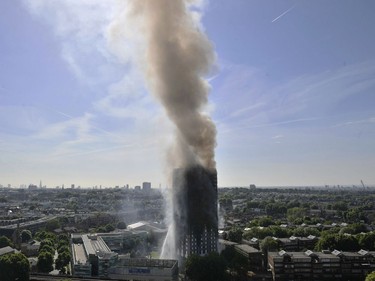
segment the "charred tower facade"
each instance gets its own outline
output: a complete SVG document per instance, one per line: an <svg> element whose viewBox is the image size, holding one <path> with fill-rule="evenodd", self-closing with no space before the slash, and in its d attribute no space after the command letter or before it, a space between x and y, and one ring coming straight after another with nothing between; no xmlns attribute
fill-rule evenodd
<svg viewBox="0 0 375 281"><path fill-rule="evenodd" d="M212 171L198 165L193 167L185 168L175 169L173 175L173 213L175 232L175 239L177 254L180 257L186 257L192 254L203 255L208 253L217 251L218 233L217 195L217 174L216 169Z"/></svg>

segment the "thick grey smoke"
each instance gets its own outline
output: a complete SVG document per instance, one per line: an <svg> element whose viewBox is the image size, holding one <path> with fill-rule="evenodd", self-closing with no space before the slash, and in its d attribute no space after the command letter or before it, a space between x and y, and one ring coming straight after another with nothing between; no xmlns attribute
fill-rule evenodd
<svg viewBox="0 0 375 281"><path fill-rule="evenodd" d="M168 116L177 128L175 148L170 154L172 167L184 167L199 164L209 169L215 169L214 150L216 143L216 128L209 116L204 111L207 101L209 87L203 77L209 73L215 58L211 43L200 29L194 19L193 13L189 9L189 4L193 1L185 0L133 0L130 7L132 15L141 19L147 47L146 49L145 70L148 82L153 93L160 101L164 107Z"/></svg>
<svg viewBox="0 0 375 281"><path fill-rule="evenodd" d="M215 60L215 56L212 45L200 28L191 6L194 0L131 0L127 10L127 17L133 19L137 27L141 27L138 31L142 36L141 41L145 47L142 63L145 76L151 91L164 107L168 117L176 127L174 147L169 154L168 164L171 171L181 171L181 177L177 177L181 183L174 179L171 200L167 203L168 213L174 215L170 220L170 227L160 255L164 258L177 258L180 244L191 231L190 226L200 235L204 228L217 229L217 214L211 214L211 210L216 210L216 187L209 181L200 182L198 175L205 175L204 179L208 179L208 174L216 175L214 152L216 144L216 128L209 116L204 111L208 101L209 86L203 77L209 73ZM194 217L200 217L199 223L208 221L207 225L201 225L194 221ZM209 200L202 195L212 194ZM198 198L206 198L206 202L202 203Z"/></svg>

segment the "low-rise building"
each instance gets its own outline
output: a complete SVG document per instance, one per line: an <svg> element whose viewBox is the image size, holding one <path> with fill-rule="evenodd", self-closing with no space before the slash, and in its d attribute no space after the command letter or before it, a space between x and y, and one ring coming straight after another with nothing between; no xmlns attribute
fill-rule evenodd
<svg viewBox="0 0 375 281"><path fill-rule="evenodd" d="M178 265L177 260L145 259L131 259L127 256L122 256L111 250L106 241L113 242L117 245L129 237L133 237L134 233L129 231L118 232L92 235L88 234L79 235L75 234L71 234L72 262L72 270L74 276L85 277L102 277L120 280L154 280L172 281L178 279ZM146 232L135 232L136 235L140 233L148 233Z"/></svg>
<svg viewBox="0 0 375 281"><path fill-rule="evenodd" d="M22 243L21 246L21 251L25 256L29 257L33 256L37 256L39 251L40 245L41 244L40 242L35 240L32 240L26 243Z"/></svg>
<svg viewBox="0 0 375 281"><path fill-rule="evenodd" d="M137 230L120 230L122 231L118 231L107 233L97 233L97 236L100 236L112 251L119 253L121 253L122 249L123 249L124 245L131 243L131 239L132 240L146 241L147 237L147 231Z"/></svg>
<svg viewBox="0 0 375 281"><path fill-rule="evenodd" d="M120 257L117 262L115 266L111 267L108 271L108 277L112 279L121 280L128 280L151 281L174 281L178 280L178 263L176 260L154 259L142 259L136 258L132 259Z"/></svg>
<svg viewBox="0 0 375 281"><path fill-rule="evenodd" d="M308 250L304 252L287 252L283 250L279 252L268 252L268 265L272 273L274 281L288 281L292 280L296 281L309 280L363 280L367 274L375 269L375 262L374 255L370 252L362 250L358 252L341 252L336 250L331 253L329 252L315 252Z"/></svg>
<svg viewBox="0 0 375 281"><path fill-rule="evenodd" d="M106 277L108 274L108 268L116 262L118 254L114 252L112 252L100 236L94 235L85 234L80 237L81 238L75 237L72 240L72 263L73 275L78 276L93 276Z"/></svg>
<svg viewBox="0 0 375 281"><path fill-rule="evenodd" d="M286 251L300 251L308 249L312 249L318 241L320 239L315 236L311 235L307 236L309 237L300 237L292 236L288 238L275 238L278 242L280 248Z"/></svg>
<svg viewBox="0 0 375 281"><path fill-rule="evenodd" d="M247 258L249 266L250 269L257 272L262 271L264 267L263 264L263 256L262 252L255 248L245 244L236 244L238 245L234 245L234 249L240 254Z"/></svg>
<svg viewBox="0 0 375 281"><path fill-rule="evenodd" d="M19 252L15 249L9 246L5 246L7 247L0 248L0 256L8 254L18 253Z"/></svg>

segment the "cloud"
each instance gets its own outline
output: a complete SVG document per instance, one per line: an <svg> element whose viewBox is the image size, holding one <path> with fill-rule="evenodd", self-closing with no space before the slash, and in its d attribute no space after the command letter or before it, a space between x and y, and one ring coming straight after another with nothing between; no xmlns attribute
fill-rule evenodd
<svg viewBox="0 0 375 281"><path fill-rule="evenodd" d="M76 1L68 0L62 1L24 0L25 5L31 14L49 24L59 40L62 47L61 56L71 71L80 82L91 87L93 108L96 114L110 116L114 118L139 120L143 118L151 118L156 108L146 89L139 67L142 63L140 54L144 52L143 46L145 46L139 27L141 26L136 17L127 16L129 6L127 1L110 0L106 1L96 0L84 0ZM203 6L203 3L194 3L198 7Z"/></svg>
<svg viewBox="0 0 375 281"><path fill-rule="evenodd" d="M42 128L46 123L45 117L43 113L37 108L33 106L29 106L21 105L20 106L14 105L10 105L6 106L0 106L0 113L1 127L0 131L15 132L17 131L23 134L27 132L34 132Z"/></svg>
<svg viewBox="0 0 375 281"><path fill-rule="evenodd" d="M347 121L347 122L337 124L332 127L338 127L351 126L355 125L370 124L375 124L375 117L370 117L370 118L358 120Z"/></svg>
<svg viewBox="0 0 375 281"><path fill-rule="evenodd" d="M119 81L110 85L108 89L108 94L93 103L93 108L102 114L123 119L127 118L128 119L145 120L150 119L157 114L157 107L154 100L147 92L143 86L141 78L135 74L127 74Z"/></svg>
<svg viewBox="0 0 375 281"><path fill-rule="evenodd" d="M285 137L282 135L276 135L271 138L273 139L279 139Z"/></svg>
<svg viewBox="0 0 375 281"><path fill-rule="evenodd" d="M261 124L247 125L235 127L228 127L228 129L226 130L221 131L225 133L236 131L239 131L246 132L247 129L253 129L269 127L279 127L282 125L288 125L298 123L302 123L319 120L319 118L313 117L311 118L305 118L288 120L277 122L263 123Z"/></svg>
<svg viewBox="0 0 375 281"><path fill-rule="evenodd" d="M112 81L114 77L102 75L103 66L118 69L120 65L114 65L109 62L113 59L113 55L107 45L106 30L115 13L118 6L118 1L112 0L101 1L99 0L86 0L74 1L70 0L60 1L28 0L23 0L24 5L31 14L49 25L60 42L61 46L61 56L77 79L83 83L95 85L99 82L106 81Z"/></svg>
<svg viewBox="0 0 375 281"><path fill-rule="evenodd" d="M244 115L250 111L261 108L261 107L265 106L265 103L261 102L259 102L252 105L248 106L241 108L235 111L230 114L230 117L237 117L243 115Z"/></svg>
<svg viewBox="0 0 375 281"><path fill-rule="evenodd" d="M264 72L260 69L248 68L244 66L232 66L224 70L223 84L217 85L213 96L216 102L220 102L225 108L218 108L215 118L220 123L227 123L228 132L236 130L240 130L297 123L301 124L312 121L319 121L324 126L330 126L323 121L342 114L340 110L342 104L347 104L346 113L355 114L359 113L351 104L365 95L370 105L375 102L374 98L368 97L375 87L375 61L369 61L364 63L359 63L332 70L314 74L305 74L280 83L275 85L270 84Z"/></svg>
<svg viewBox="0 0 375 281"><path fill-rule="evenodd" d="M41 140L51 140L55 139L59 140L61 139L65 140L70 139L74 139L79 142L88 141L90 138L90 133L91 129L90 120L94 117L90 114L86 112L83 116L79 117L71 118L67 120L60 122L50 124L46 126L33 136L33 138Z"/></svg>

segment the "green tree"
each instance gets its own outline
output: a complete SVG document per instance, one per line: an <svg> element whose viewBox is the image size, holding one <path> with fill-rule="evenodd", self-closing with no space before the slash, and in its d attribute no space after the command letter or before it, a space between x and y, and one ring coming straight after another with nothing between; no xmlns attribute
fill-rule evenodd
<svg viewBox="0 0 375 281"><path fill-rule="evenodd" d="M367 221L367 219L363 211L359 208L353 208L351 209L345 213L345 216L347 221L352 223L356 223L362 220L363 221Z"/></svg>
<svg viewBox="0 0 375 281"><path fill-rule="evenodd" d="M299 207L301 206L300 202L296 200L292 200L288 202L286 208L287 206L287 210L288 209Z"/></svg>
<svg viewBox="0 0 375 281"><path fill-rule="evenodd" d="M361 248L371 251L375 250L375 233L371 232L373 233L368 233L364 234L359 237L359 244Z"/></svg>
<svg viewBox="0 0 375 281"><path fill-rule="evenodd" d="M9 238L5 236L0 236L0 248L6 247L8 246L13 247L13 244Z"/></svg>
<svg viewBox="0 0 375 281"><path fill-rule="evenodd" d="M48 231L52 231L61 227L60 221L58 219L54 219L49 221L46 223L46 230Z"/></svg>
<svg viewBox="0 0 375 281"><path fill-rule="evenodd" d="M327 234L322 237L321 237L315 247L316 251L329 250L333 251L336 247L336 234Z"/></svg>
<svg viewBox="0 0 375 281"><path fill-rule="evenodd" d="M266 227L264 228L254 227L250 229L252 230L247 230L243 235L243 236L245 239L249 239L254 238L263 239L268 236L273 236L274 231L273 227Z"/></svg>
<svg viewBox="0 0 375 281"><path fill-rule="evenodd" d="M269 203L265 206L265 210L268 216L269 215L275 215L286 214L287 210L287 208L284 203L278 202L274 202L276 203Z"/></svg>
<svg viewBox="0 0 375 281"><path fill-rule="evenodd" d="M339 234L354 234L354 229L352 227L348 226L346 227L342 227L339 232Z"/></svg>
<svg viewBox="0 0 375 281"><path fill-rule="evenodd" d="M65 245L61 245L57 250L58 253L66 252L70 252L69 247L70 246L63 244Z"/></svg>
<svg viewBox="0 0 375 281"><path fill-rule="evenodd" d="M234 247L227 247L220 254L224 259L231 272L231 273L235 273L239 276L244 274L247 270L248 262L246 258L235 250Z"/></svg>
<svg viewBox="0 0 375 281"><path fill-rule="evenodd" d="M57 258L55 263L56 265L56 269L61 270L61 269L69 264L71 257L71 256L70 252L65 250L65 251L59 253L58 258Z"/></svg>
<svg viewBox="0 0 375 281"><path fill-rule="evenodd" d="M69 237L65 234L59 234L57 238L57 240L59 244L63 242L63 243L68 244L69 244Z"/></svg>
<svg viewBox="0 0 375 281"><path fill-rule="evenodd" d="M366 277L365 281L375 281L375 271L374 271L370 273L366 276Z"/></svg>
<svg viewBox="0 0 375 281"><path fill-rule="evenodd" d="M271 225L275 225L275 224L271 217L263 217L259 219L259 226L263 227L267 227Z"/></svg>
<svg viewBox="0 0 375 281"><path fill-rule="evenodd" d="M306 227L304 230L304 234L306 237L310 235L312 235L318 237L320 236L320 231L316 228L310 227Z"/></svg>
<svg viewBox="0 0 375 281"><path fill-rule="evenodd" d="M51 253L47 252L40 252L38 256L38 260L37 265L38 271L44 273L48 273L53 270L53 267L54 257Z"/></svg>
<svg viewBox="0 0 375 281"><path fill-rule="evenodd" d="M117 228L120 229L126 229L127 227L126 223L122 221L120 221L119 223L118 221Z"/></svg>
<svg viewBox="0 0 375 281"><path fill-rule="evenodd" d="M294 208L289 208L287 211L287 217L288 221L293 222L297 219L303 219L305 215L306 217L307 210L305 208L297 207L292 207Z"/></svg>
<svg viewBox="0 0 375 281"><path fill-rule="evenodd" d="M335 210L342 211L346 211L348 210L348 206L346 202L342 201L339 201L337 202L332 205L332 209Z"/></svg>
<svg viewBox="0 0 375 281"><path fill-rule="evenodd" d="M337 250L344 251L358 251L360 247L359 248L359 243L356 237L351 235L332 234L328 234L321 237L321 238L318 242L315 247L315 249L319 251L327 249L331 250L331 251L335 249Z"/></svg>
<svg viewBox="0 0 375 281"><path fill-rule="evenodd" d="M47 252L52 254L53 256L55 252L55 246L53 241L49 239L45 239L43 240L42 240L40 245L39 252L39 253L43 252Z"/></svg>
<svg viewBox="0 0 375 281"><path fill-rule="evenodd" d="M21 233L21 239L22 243L25 243L31 240L32 238L32 234L30 230L23 230Z"/></svg>
<svg viewBox="0 0 375 281"><path fill-rule="evenodd" d="M192 255L187 258L186 263L186 274L188 278L194 281L224 281L228 280L228 276L226 272L226 266L225 259L216 253L211 253L207 256L201 257L196 255Z"/></svg>
<svg viewBox="0 0 375 281"><path fill-rule="evenodd" d="M105 227L105 231L108 232L114 231L115 229L115 227L111 224L107 224Z"/></svg>
<svg viewBox="0 0 375 281"><path fill-rule="evenodd" d="M41 232L37 232L34 237L37 241L43 241L45 239L49 239L54 242L55 240L56 242L56 235L54 233L46 231L39 231Z"/></svg>
<svg viewBox="0 0 375 281"><path fill-rule="evenodd" d="M271 226L270 229L272 231L272 235L267 235L269 236L273 236L279 238L283 238L290 237L291 235L290 231L286 228L283 228L279 226Z"/></svg>
<svg viewBox="0 0 375 281"><path fill-rule="evenodd" d="M266 253L270 251L274 251L278 250L279 246L277 241L271 237L267 237L263 239L260 244L260 247L263 253Z"/></svg>
<svg viewBox="0 0 375 281"><path fill-rule="evenodd" d="M232 241L233 242L240 243L242 240L242 236L243 232L240 228L236 227L232 228L228 233L228 240Z"/></svg>
<svg viewBox="0 0 375 281"><path fill-rule="evenodd" d="M339 235L336 237L337 245L337 249L343 251L356 251L360 250L359 244L358 241L355 236L349 235Z"/></svg>
<svg viewBox="0 0 375 281"><path fill-rule="evenodd" d="M52 247L54 246L54 242L50 239L46 238L47 239L43 239L41 242L40 247L43 247L44 245L48 245Z"/></svg>
<svg viewBox="0 0 375 281"><path fill-rule="evenodd" d="M29 281L29 262L23 254L19 253L9 254L0 256L0 281L14 281L16 280L21 281Z"/></svg>
<svg viewBox="0 0 375 281"><path fill-rule="evenodd" d="M299 237L304 237L305 235L305 229L302 227L298 227L293 230L293 235Z"/></svg>
<svg viewBox="0 0 375 281"><path fill-rule="evenodd" d="M51 246L47 244L45 244L39 248L39 253L44 252L50 253L54 255L55 251L54 247Z"/></svg>

